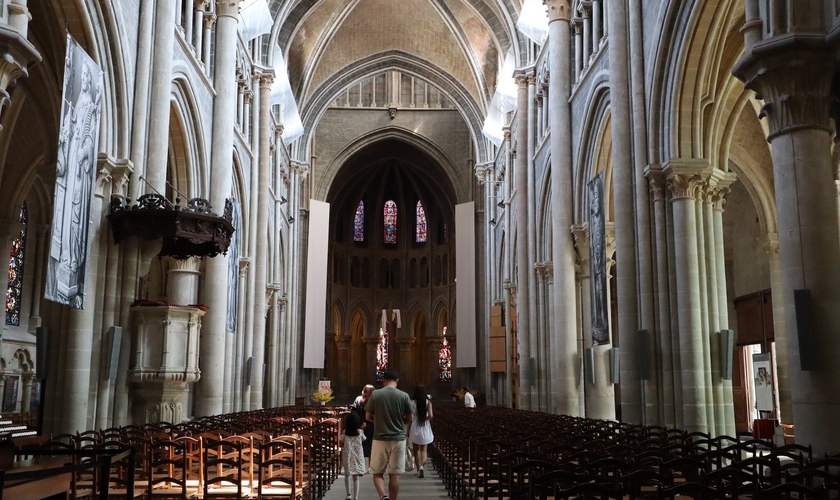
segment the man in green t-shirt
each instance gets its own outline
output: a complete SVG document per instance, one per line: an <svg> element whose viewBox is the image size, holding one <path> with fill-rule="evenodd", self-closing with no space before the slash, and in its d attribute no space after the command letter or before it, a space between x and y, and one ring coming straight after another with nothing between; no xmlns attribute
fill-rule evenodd
<svg viewBox="0 0 840 500"><path fill-rule="evenodd" d="M373 475L374 486L381 500L397 500L399 492L399 474L404 472L406 445L406 430L413 418L412 408L408 394L397 389L398 373L393 369L387 369L384 373L384 386L372 393L365 407L367 420L374 422L374 434L372 443L370 468ZM384 493L384 474L387 468L389 476L388 496Z"/></svg>

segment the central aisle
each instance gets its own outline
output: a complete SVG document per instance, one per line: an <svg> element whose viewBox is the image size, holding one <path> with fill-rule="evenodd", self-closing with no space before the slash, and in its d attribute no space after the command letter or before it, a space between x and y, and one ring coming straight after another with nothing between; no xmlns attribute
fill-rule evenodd
<svg viewBox="0 0 840 500"><path fill-rule="evenodd" d="M425 477L421 479L412 471L400 475L401 486L398 500L449 499L447 492L437 472L432 466L431 461L427 460L425 467ZM371 473L360 477L360 487L359 500L379 500L374 486ZM346 494L343 474L339 476L324 496L322 500L345 500ZM388 482L386 474L386 491Z"/></svg>

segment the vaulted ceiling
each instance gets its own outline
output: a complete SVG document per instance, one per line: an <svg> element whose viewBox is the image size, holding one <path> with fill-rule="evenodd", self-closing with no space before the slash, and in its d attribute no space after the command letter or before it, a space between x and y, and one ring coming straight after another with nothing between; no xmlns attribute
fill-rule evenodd
<svg viewBox="0 0 840 500"><path fill-rule="evenodd" d="M519 43L511 35L520 5L514 0L270 0L270 9L275 19L274 36L287 62L290 81L300 109L306 109L308 100L315 98L318 90L350 74L357 76L359 64L368 64L370 75L390 67L403 68L407 59L420 77L432 81L446 80L459 82L466 94L448 96L462 108L485 109L495 89L498 66L512 43Z"/></svg>

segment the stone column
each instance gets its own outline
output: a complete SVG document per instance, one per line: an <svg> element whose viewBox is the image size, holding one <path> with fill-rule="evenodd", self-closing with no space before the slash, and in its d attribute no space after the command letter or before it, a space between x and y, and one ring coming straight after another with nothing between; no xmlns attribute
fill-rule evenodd
<svg viewBox="0 0 840 500"><path fill-rule="evenodd" d="M780 412L780 422L795 425L792 400L790 373L790 356L786 349L787 341L787 336L785 320L785 308L781 267L781 262L779 252L779 239L777 234L773 233L761 236L760 242L767 254L770 273L774 334L776 345L776 366L778 382L778 389Z"/></svg>
<svg viewBox="0 0 840 500"><path fill-rule="evenodd" d="M414 375L412 357L412 348L415 343L415 339L411 338L402 338L398 339L395 339L399 349L399 371L404 379L405 379L411 384L418 384L417 378Z"/></svg>
<svg viewBox="0 0 840 500"><path fill-rule="evenodd" d="M226 366L232 365L232 395L231 399L232 411L243 411L243 396L244 390L243 379L243 366L246 358L245 354L245 340L247 330L246 325L249 322L246 320L249 304L248 300L249 295L247 290L248 274L251 259L247 257L241 257L239 263L239 273L238 302L237 300L238 313L237 330L239 333L231 342L232 361L226 363Z"/></svg>
<svg viewBox="0 0 840 500"><path fill-rule="evenodd" d="M89 252L85 278L86 288L85 294L86 300L85 309L71 309L67 336L67 345L63 355L66 360L64 375L63 407L64 415L59 422L60 433L73 433L89 429L92 423L88 419L88 412L94 321L96 310L96 302L95 285L97 281L98 252ZM98 161L96 184L89 217L91 230L88 236L91 241L91 248L97 248L102 234L102 201L110 184L110 174L114 167L115 162L112 158L102 155Z"/></svg>
<svg viewBox="0 0 840 500"><path fill-rule="evenodd" d="M173 1L157 1L155 9L155 22L154 53L152 63L148 131L148 156L146 164L145 178L152 188L165 194L169 145L172 73L175 38L176 5Z"/></svg>
<svg viewBox="0 0 840 500"><path fill-rule="evenodd" d="M613 193L617 248L616 271L618 311L618 345L620 349L621 413L623 421L633 423L647 423L643 409L643 393L638 364L637 330L639 326L637 289L638 277L636 266L637 257L634 179L635 175L631 137L633 126L631 119L631 100L629 84L629 63L626 1L622 0L608 3L610 30L609 66L612 121L613 161Z"/></svg>
<svg viewBox="0 0 840 500"><path fill-rule="evenodd" d="M592 30L591 5L581 4L582 18L583 53L583 67L588 67L590 59L592 55Z"/></svg>
<svg viewBox="0 0 840 500"><path fill-rule="evenodd" d="M20 408L21 413L27 413L30 411L32 386L35 375L34 372L29 371L22 374L22 381L21 410Z"/></svg>
<svg viewBox="0 0 840 500"><path fill-rule="evenodd" d="M714 245L715 249L718 290L717 294L719 321L720 328L729 328L729 304L727 295L725 262L724 257L724 246L723 205L725 201L724 197L729 191L729 186L735 179L735 175L731 172L718 182L718 188L713 194L712 201L713 209ZM723 392L723 400L725 424L724 430L726 435L735 435L735 417L732 384L732 379L722 380ZM779 330L775 329L776 333L778 340ZM784 339L784 327L781 333ZM784 353L785 360L788 353Z"/></svg>
<svg viewBox="0 0 840 500"><path fill-rule="evenodd" d="M231 193L232 182L233 126L236 92L235 75L238 13L240 0L217 0L216 5L218 24L216 31L215 84L216 96L214 100L210 176L212 181L210 202L214 210L220 213L224 210L225 202ZM204 319L200 346L201 376L195 401L195 416L206 416L221 413L223 398L225 338L228 266L227 256L220 255L207 261L204 297L209 308Z"/></svg>
<svg viewBox="0 0 840 500"><path fill-rule="evenodd" d="M593 36L594 52L598 52L602 35L602 26L603 20L601 14L602 4L601 6L602 0L594 0L592 6L592 15L593 19L592 30Z"/></svg>
<svg viewBox="0 0 840 500"><path fill-rule="evenodd" d="M648 174L654 209L655 247L655 272L657 280L656 285L657 292L656 303L659 313L657 319L656 328L658 332L656 346L657 350L660 354L661 388L659 400L662 406L662 425L669 427L677 426L675 412L681 405L676 405L676 396L674 382L674 369L670 303L668 234L666 216L667 209L665 201L665 180L659 165L652 165L648 170Z"/></svg>
<svg viewBox="0 0 840 500"><path fill-rule="evenodd" d="M649 338L654 339L649 344L648 358L650 366L648 380L643 382L644 416L646 424L659 424L663 423L665 406L661 399L661 362L657 345L659 344L655 310L654 284L655 276L652 244L650 197L648 184L645 173L648 166L647 109L647 98L645 92L645 86L642 7L639 0L629 0L628 11L630 66L630 86L632 109L632 129L634 160L634 182L636 213L636 235L638 258L638 288L639 320L640 328L648 331ZM600 2L596 2L593 6L593 11Z"/></svg>
<svg viewBox="0 0 840 500"><path fill-rule="evenodd" d="M519 337L521 404L523 409L531 409L539 403L535 385L535 360L533 356L530 314L530 290L529 283L531 271L528 259L528 206L527 202L528 172L528 156L527 141L528 123L527 119L528 97L527 76L519 75L515 78L518 85L518 98L516 114L516 142L515 173L516 196L514 202L516 218L515 223L515 239L517 276L517 318Z"/></svg>
<svg viewBox="0 0 840 500"><path fill-rule="evenodd" d="M41 301L43 297L44 269L46 262L46 247L45 243L50 235L50 225L34 225L31 230L35 240L35 255L31 262L35 272L35 278L33 282L32 290L30 314L28 328L29 333L35 333L37 327L41 327L41 318L40 313Z"/></svg>
<svg viewBox="0 0 840 500"><path fill-rule="evenodd" d="M212 30L217 19L216 14L209 12L205 12L203 18L203 37L202 60L205 69L205 73L209 76L211 76L211 70L210 66L211 54Z"/></svg>
<svg viewBox="0 0 840 500"><path fill-rule="evenodd" d="M549 19L549 110L551 161L552 254L554 285L553 318L553 341L548 347L554 353L551 384L557 393L557 399L551 402L551 412L560 414L579 415L579 400L578 369L580 356L576 339L577 323L575 303L566 299L575 295L575 254L572 237L568 230L574 222L572 200L573 196L571 130L571 112L568 102L571 92L570 69L570 28L571 8L568 0L546 0Z"/></svg>
<svg viewBox="0 0 840 500"><path fill-rule="evenodd" d="M701 177L702 165L680 165L670 163L664 167L667 178L667 186L671 192L674 217L674 243L675 247L677 311L679 318L679 350L682 387L676 389L682 393L682 411L684 418L683 426L690 432L696 431L709 432L708 426L704 355L704 346L706 342L701 326L699 268L697 248L696 198L703 182Z"/></svg>
<svg viewBox="0 0 840 500"><path fill-rule="evenodd" d="M168 277L167 288L168 303L176 305L192 305L196 303L200 261L198 257L191 257L187 259L170 259L170 268L167 273Z"/></svg>
<svg viewBox="0 0 840 500"><path fill-rule="evenodd" d="M335 389L342 392L347 390L348 382L350 378L349 369L349 347L353 337L349 335L336 335L337 365L337 373L342 376L337 377Z"/></svg>
<svg viewBox="0 0 840 500"><path fill-rule="evenodd" d="M527 149L526 153L527 177L527 234L528 249L526 270L529 274L528 281L528 313L530 329L530 358L534 359L534 370L532 374L536 395L536 400L532 401L532 408L544 410L548 408L547 401L551 399L550 392L550 379L547 366L539 361L546 347L540 343L539 328L540 320L537 314L537 305L539 298L537 294L537 286L533 266L536 262L537 245L536 240L536 175L534 162L535 152L535 75L532 70L526 75L527 83Z"/></svg>
<svg viewBox="0 0 840 500"><path fill-rule="evenodd" d="M616 419L614 387L610 379L609 354L612 344L593 346L591 318L591 293L589 233L587 225L576 225L572 227L572 232L579 257L580 313L583 338L583 349L591 348L593 352L593 365L591 369L595 376L594 382L584 381L585 409L585 416L589 418L611 420Z"/></svg>
<svg viewBox="0 0 840 500"><path fill-rule="evenodd" d="M426 340L426 345L428 356L427 372L428 380L428 387L433 387L439 380L440 369L439 364L439 356L440 350L443 344L443 337L439 338L431 338ZM450 389L445 392L450 392Z"/></svg>
<svg viewBox="0 0 840 500"><path fill-rule="evenodd" d="M547 329L549 322L546 316L547 311L546 304L546 279L545 263L535 263L534 266L535 273L536 289L533 295L536 310L534 315L535 321L534 329L536 333L536 341L538 360L538 366L540 367L539 380L539 385L542 396L540 400L539 411L547 411L547 406L548 402L545 394L551 394L549 385L550 379L547 369L550 365L551 354L547 347L548 336Z"/></svg>
<svg viewBox="0 0 840 500"><path fill-rule="evenodd" d="M763 100L762 116L767 118L768 134L773 161L787 339L787 346L797 443L812 443L816 454L840 449L840 433L825 431L833 428L840 412L840 380L834 367L840 354L840 311L837 306L840 301L840 261L837 257L840 246L834 187L834 167L831 157L831 136L833 132L829 115L833 98L832 83L837 67L835 58L828 53L828 47L807 41L813 38L811 27L802 24L803 33L784 33L754 42L745 35L745 43L750 43L744 56L735 66L733 73ZM798 331L797 312L807 314L806 310L797 311L794 290L808 290L811 331ZM823 16L803 16L799 9L813 8L812 2L796 2L785 6L791 19L824 22ZM800 337L807 338L814 345L812 366L802 366Z"/></svg>
<svg viewBox="0 0 840 500"><path fill-rule="evenodd" d="M708 432L713 435L718 435L716 424L716 415L722 409L716 396L713 381L712 349L716 346L710 326L709 298L709 289L706 254L706 241L712 236L707 233L704 212L704 200L710 183L713 179L708 170L702 174L703 183L696 192L694 205L696 226L695 251L697 255L699 292L700 326L703 337L703 371L705 380L706 406Z"/></svg>
<svg viewBox="0 0 840 500"><path fill-rule="evenodd" d="M266 312L265 294L270 255L268 245L269 234L270 158L270 149L273 138L273 131L271 127L270 91L273 80L273 74L264 74L260 77L259 98L259 153L258 174L259 192L251 194L258 196L257 224L256 228L257 238L255 253L255 301L253 305L254 323L254 336L253 353L255 366L259 368L251 391L251 409L262 408L263 383L262 368L264 360Z"/></svg>
<svg viewBox="0 0 840 500"><path fill-rule="evenodd" d="M575 73L574 81L579 83L584 66L583 53L583 45L582 40L583 36L582 29L582 20L579 18L575 18L571 21L571 25L574 35L574 59L575 63L574 68Z"/></svg>
<svg viewBox="0 0 840 500"><path fill-rule="evenodd" d="M194 7L195 7L193 23L194 24L193 31L194 37L192 41L195 51L195 56L197 60L203 64L203 43L204 25L203 21L204 17L204 10L208 0L196 0Z"/></svg>

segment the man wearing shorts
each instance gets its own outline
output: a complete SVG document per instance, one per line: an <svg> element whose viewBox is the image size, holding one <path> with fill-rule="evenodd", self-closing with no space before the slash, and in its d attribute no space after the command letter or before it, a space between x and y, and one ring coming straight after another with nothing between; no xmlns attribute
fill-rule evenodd
<svg viewBox="0 0 840 500"><path fill-rule="evenodd" d="M381 500L397 500L399 492L399 474L404 472L406 445L406 430L413 418L412 408L408 394L397 389L398 373L393 368L383 372L384 386L372 393L365 407L367 420L374 422L374 434L372 443L370 468L373 475L374 486ZM388 495L385 494L384 475L386 468L389 475Z"/></svg>

